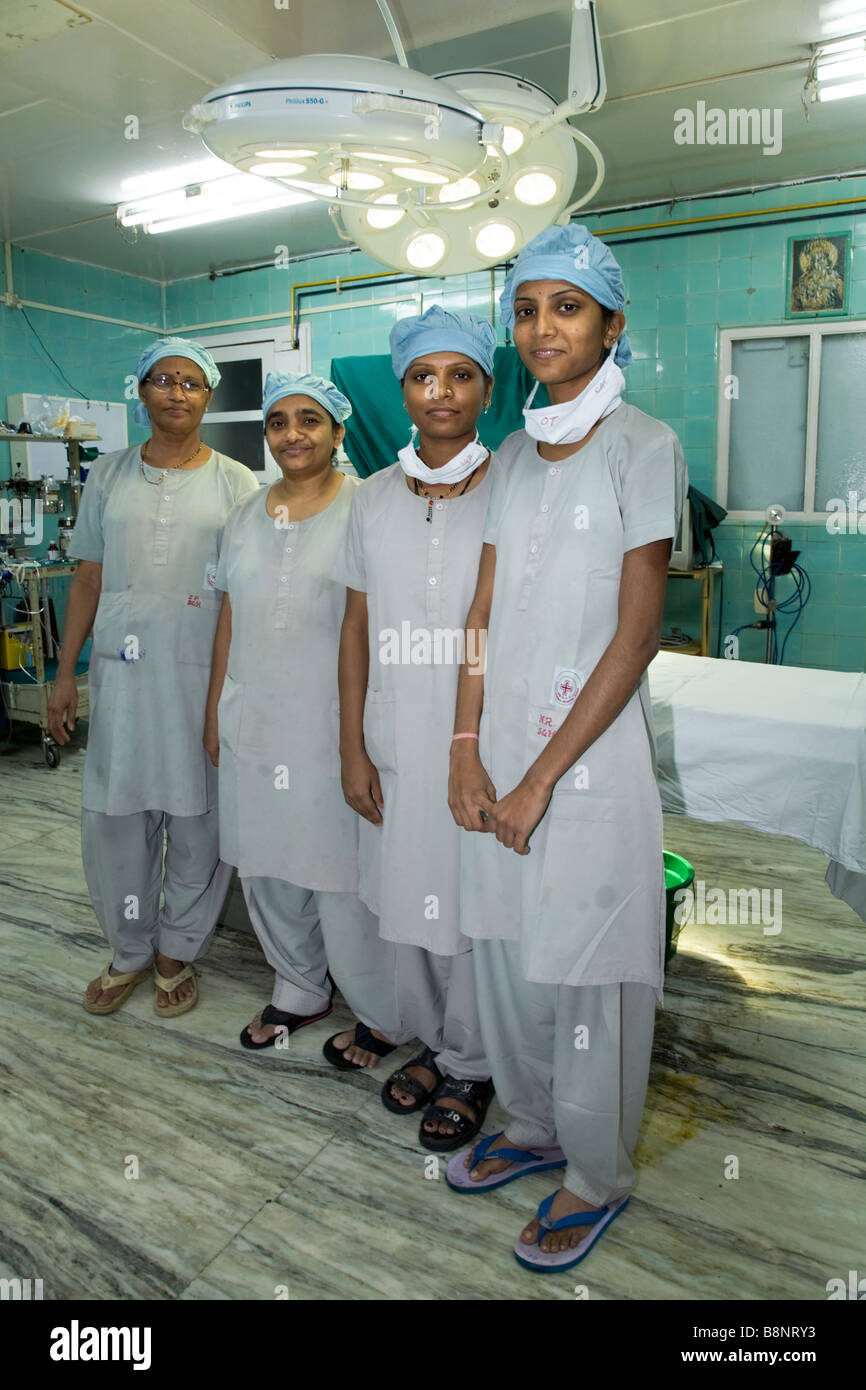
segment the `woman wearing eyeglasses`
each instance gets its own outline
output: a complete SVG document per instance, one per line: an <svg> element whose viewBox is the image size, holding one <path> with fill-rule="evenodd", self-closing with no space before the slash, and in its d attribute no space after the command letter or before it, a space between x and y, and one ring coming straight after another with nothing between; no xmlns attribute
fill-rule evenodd
<svg viewBox="0 0 866 1390"><path fill-rule="evenodd" d="M71 587L57 676L49 706L49 730L58 743L67 743L76 717L75 665L88 634L94 636L89 669L90 719L82 798L82 858L94 911L114 954L111 962L87 988L83 1007L95 1014L114 1013L155 967L154 1008L163 1018L183 1014L198 1001L194 962L206 951L226 891L230 869L219 861L217 774L204 751L202 739L212 647L219 609L215 578L224 523L233 506L258 485L244 464L211 450L199 439L201 422L220 376L211 355L196 343L168 337L151 345L140 357L135 374L140 387L135 419L152 430L146 443L101 457L90 471L68 554L79 561Z"/></svg>

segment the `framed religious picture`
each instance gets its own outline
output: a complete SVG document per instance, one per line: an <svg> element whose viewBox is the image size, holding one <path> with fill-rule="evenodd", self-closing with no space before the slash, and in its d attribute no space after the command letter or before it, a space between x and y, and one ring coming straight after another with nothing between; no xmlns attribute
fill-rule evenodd
<svg viewBox="0 0 866 1390"><path fill-rule="evenodd" d="M852 233L847 232L788 238L788 263L785 318L820 317L838 316L847 313L849 290Z"/></svg>

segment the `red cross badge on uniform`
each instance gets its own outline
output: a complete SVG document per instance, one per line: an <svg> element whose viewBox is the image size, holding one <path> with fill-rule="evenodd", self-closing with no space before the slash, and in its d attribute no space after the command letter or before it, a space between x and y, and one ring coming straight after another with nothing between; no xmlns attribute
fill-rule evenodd
<svg viewBox="0 0 866 1390"><path fill-rule="evenodd" d="M553 686L552 701L557 706L569 706L574 703L582 688L582 681L578 672L568 668L558 668L555 673Z"/></svg>

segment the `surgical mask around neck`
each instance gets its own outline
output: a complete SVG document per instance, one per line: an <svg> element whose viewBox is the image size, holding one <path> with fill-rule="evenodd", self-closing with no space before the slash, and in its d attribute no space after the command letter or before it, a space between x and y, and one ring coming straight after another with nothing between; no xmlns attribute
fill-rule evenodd
<svg viewBox="0 0 866 1390"><path fill-rule="evenodd" d="M475 471L486 458L489 452L478 436L443 466L436 468L431 468L420 459L414 447L418 429L413 425L410 443L398 452L398 460L402 469L407 476L415 478L426 484L437 484L450 485L459 482Z"/></svg>
<svg viewBox="0 0 866 1390"><path fill-rule="evenodd" d="M624 375L611 354L583 391L574 399L542 408L530 408L539 385L537 381L523 410L526 432L535 440L552 445L579 443L600 419L613 411L621 402L621 393L625 385Z"/></svg>

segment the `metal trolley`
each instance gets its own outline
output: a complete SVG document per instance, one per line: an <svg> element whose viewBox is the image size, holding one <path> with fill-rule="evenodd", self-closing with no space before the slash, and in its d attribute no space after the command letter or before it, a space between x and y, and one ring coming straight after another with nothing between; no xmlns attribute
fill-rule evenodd
<svg viewBox="0 0 866 1390"><path fill-rule="evenodd" d="M70 563L42 565L37 569L28 570L20 582L27 596L27 616L22 621L28 630L26 645L32 652L36 678L12 680L8 670L0 671L0 691L9 721L39 725L41 731L43 754L49 768L57 768L60 763L60 748L47 730L47 707L53 685L49 672L56 670L51 632L43 617L48 611L48 586L51 581L74 574L77 565ZM86 669L76 671L75 679L78 692L78 719L89 715L89 691Z"/></svg>

